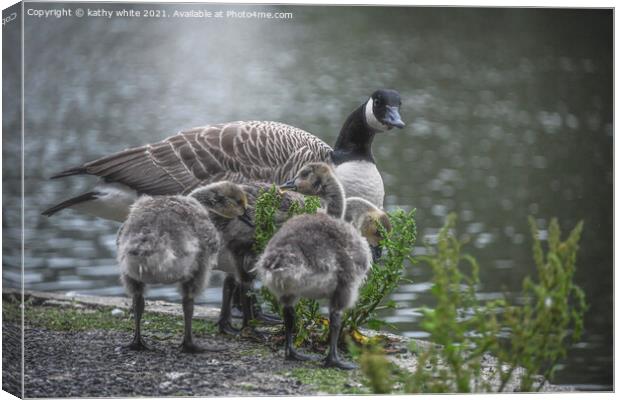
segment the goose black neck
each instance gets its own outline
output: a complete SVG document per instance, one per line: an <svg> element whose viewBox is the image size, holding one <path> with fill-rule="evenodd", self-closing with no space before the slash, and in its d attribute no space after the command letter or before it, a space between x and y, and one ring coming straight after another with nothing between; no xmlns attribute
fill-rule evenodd
<svg viewBox="0 0 620 400"><path fill-rule="evenodd" d="M332 155L332 161L337 165L349 161L366 161L375 163L371 148L375 133L372 129L369 128L365 120L365 104L363 104L352 112L344 123L336 142L334 148Z"/></svg>

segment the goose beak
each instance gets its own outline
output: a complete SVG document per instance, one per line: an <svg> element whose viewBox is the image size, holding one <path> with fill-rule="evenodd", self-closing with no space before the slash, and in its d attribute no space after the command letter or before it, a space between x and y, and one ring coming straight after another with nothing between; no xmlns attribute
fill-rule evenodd
<svg viewBox="0 0 620 400"><path fill-rule="evenodd" d="M380 246L370 246L373 260L373 262L376 262L381 258L382 254L382 247Z"/></svg>
<svg viewBox="0 0 620 400"><path fill-rule="evenodd" d="M240 215L238 218L247 225L251 227L252 228L256 227L255 226L252 221L250 216L248 214L247 210L245 210L244 214Z"/></svg>
<svg viewBox="0 0 620 400"><path fill-rule="evenodd" d="M391 127L404 128L405 124L402 120L399 113L399 108L396 106L387 106L387 110L383 123Z"/></svg>
<svg viewBox="0 0 620 400"><path fill-rule="evenodd" d="M295 191L297 188L297 187L295 183L295 179L293 179L286 182L279 187L282 190L291 190Z"/></svg>

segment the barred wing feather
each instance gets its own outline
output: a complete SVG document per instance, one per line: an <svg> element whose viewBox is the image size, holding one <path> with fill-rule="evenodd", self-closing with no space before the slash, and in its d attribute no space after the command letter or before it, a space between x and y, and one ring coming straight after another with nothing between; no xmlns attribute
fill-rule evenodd
<svg viewBox="0 0 620 400"><path fill-rule="evenodd" d="M187 192L201 184L225 179L240 183L251 181L261 181L281 183L293 177L300 168L308 162L319 161L330 162L331 147L310 133L282 123L256 121L212 125L190 129L177 134L160 142L126 150L96 160L55 175L59 177L83 173L99 176L109 182L116 182L124 184L142 193L153 195L173 194Z"/></svg>

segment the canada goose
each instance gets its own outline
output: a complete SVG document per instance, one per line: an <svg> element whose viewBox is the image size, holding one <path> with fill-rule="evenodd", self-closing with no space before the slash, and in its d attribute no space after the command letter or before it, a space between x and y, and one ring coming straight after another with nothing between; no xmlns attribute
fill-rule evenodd
<svg viewBox="0 0 620 400"><path fill-rule="evenodd" d="M384 196L383 181L376 167L371 147L376 133L404 127L399 112L401 101L399 93L394 90L382 89L374 92L370 98L352 112L345 121L333 149L317 137L303 130L277 122L252 121L210 125L183 131L163 141L125 150L58 173L52 179L83 174L96 175L103 180L91 191L62 202L43 211L43 215L50 216L68 207L100 217L123 222L126 217L130 206L139 194L162 195L186 193L202 184L223 180L241 183L251 181L274 182L280 184L292 178L303 165L315 161L327 162L334 165L348 197L363 197L382 209Z"/></svg>
<svg viewBox="0 0 620 400"><path fill-rule="evenodd" d="M209 273L216 261L220 245L220 234L210 220L210 216L207 210L224 218L245 220L247 217L245 209L247 202L244 192L235 184L228 182L219 182L207 186L197 193L193 193L188 196L142 196L131 208L128 218L119 230L117 238L117 257L121 272L121 280L128 294L132 296L135 322L135 331L133 341L126 347L133 350L141 350L147 348L141 336L140 324L145 302L143 296L145 284L162 284L178 283L181 292L184 317L184 338L182 344L182 351L192 353L205 351L193 343L191 330L194 300L206 284Z"/></svg>
<svg viewBox="0 0 620 400"><path fill-rule="evenodd" d="M383 223L385 214L378 209L363 212L359 215L352 215L354 221L358 221L363 237L353 225L342 220L323 214L297 216L287 221L269 242L264 252L257 262L256 269L264 285L277 296L283 307L286 336L285 351L285 358L293 360L309 360L314 358L299 352L293 347L292 333L295 317L295 305L300 297L315 299L329 299L330 320L329 351L325 361L325 366L346 369L356 368L355 364L341 360L338 354L337 345L341 329L343 311L352 306L357 298L358 290L370 267L372 258L369 243L378 243L380 235L377 223Z"/></svg>

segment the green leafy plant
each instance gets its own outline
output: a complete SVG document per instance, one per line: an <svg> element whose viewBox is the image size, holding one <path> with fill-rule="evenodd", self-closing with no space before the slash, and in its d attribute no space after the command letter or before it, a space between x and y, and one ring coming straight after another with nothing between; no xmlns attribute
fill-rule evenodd
<svg viewBox="0 0 620 400"><path fill-rule="evenodd" d="M439 351L433 347L422 353L418 361L423 368L418 368L406 385L406 390L410 392L462 392L479 391L482 356L495 342L499 328L493 311L502 305L498 303L479 304L476 298L476 287L479 283L478 275L479 265L473 257L462 253L462 243L453 235L457 217L452 214L447 219L445 224L439 233L436 249L429 249L432 255L419 257L420 261L429 265L433 272L431 292L437 303L434 309L422 308L423 316L421 327L430 334L430 341L439 346Z"/></svg>
<svg viewBox="0 0 620 400"><path fill-rule="evenodd" d="M397 374L398 381L405 392L461 392L502 391L516 381L518 390L538 392L553 375L559 360L566 355L566 349L581 336L583 328L583 317L587 308L583 291L573 283L582 222L573 229L566 240L562 241L558 222L555 218L549 223L548 250L544 252L535 221L529 218L533 239L533 252L537 270L537 279L525 278L521 295L524 304L510 305L505 299L482 303L476 299L476 288L478 284L478 263L470 256L462 254L461 249L464 243L458 240L454 233L457 218L451 214L439 234L437 246L432 255L418 258L433 269L433 286L431 292L438 303L434 309L423 309L422 328L429 332L432 345L421 351L415 349L418 356L418 367L414 373L400 370ZM371 387L376 393L384 393L386 389L372 384L371 372L367 374ZM374 368L360 357L364 371ZM483 366L487 367L487 376L482 376ZM488 355L495 356L489 361Z"/></svg>
<svg viewBox="0 0 620 400"><path fill-rule="evenodd" d="M379 261L373 264L366 281L360 290L358 301L354 307L346 314L343 326L349 330L354 330L366 324L373 329L378 329L385 325L384 321L376 318L376 311L385 308L395 308L395 302L387 302L382 305L382 301L401 283L403 272L407 261L412 262L412 254L416 239L415 209L408 212L401 210L393 211L389 216L392 227L392 231L388 233L380 226L383 238L381 246L385 253Z"/></svg>
<svg viewBox="0 0 620 400"><path fill-rule="evenodd" d="M537 281L532 280L528 276L524 279L522 296L525 300L524 305L507 307L503 315L506 328L511 333L508 346L499 347L498 354L499 360L509 366L505 372L500 367L501 381L500 390L505 387L515 366L520 365L527 371L521 378L520 389L524 391L541 390L545 380L551 379L557 367L558 360L566 356L567 345L580 339L583 329L583 317L587 309L584 291L574 283L578 245L584 223L579 222L565 241L561 241L561 231L557 219L552 219L548 227L547 251L543 251L543 246L539 238L536 221L530 216L529 222L533 241L532 251L537 271ZM544 379L535 386L535 374L541 374Z"/></svg>

